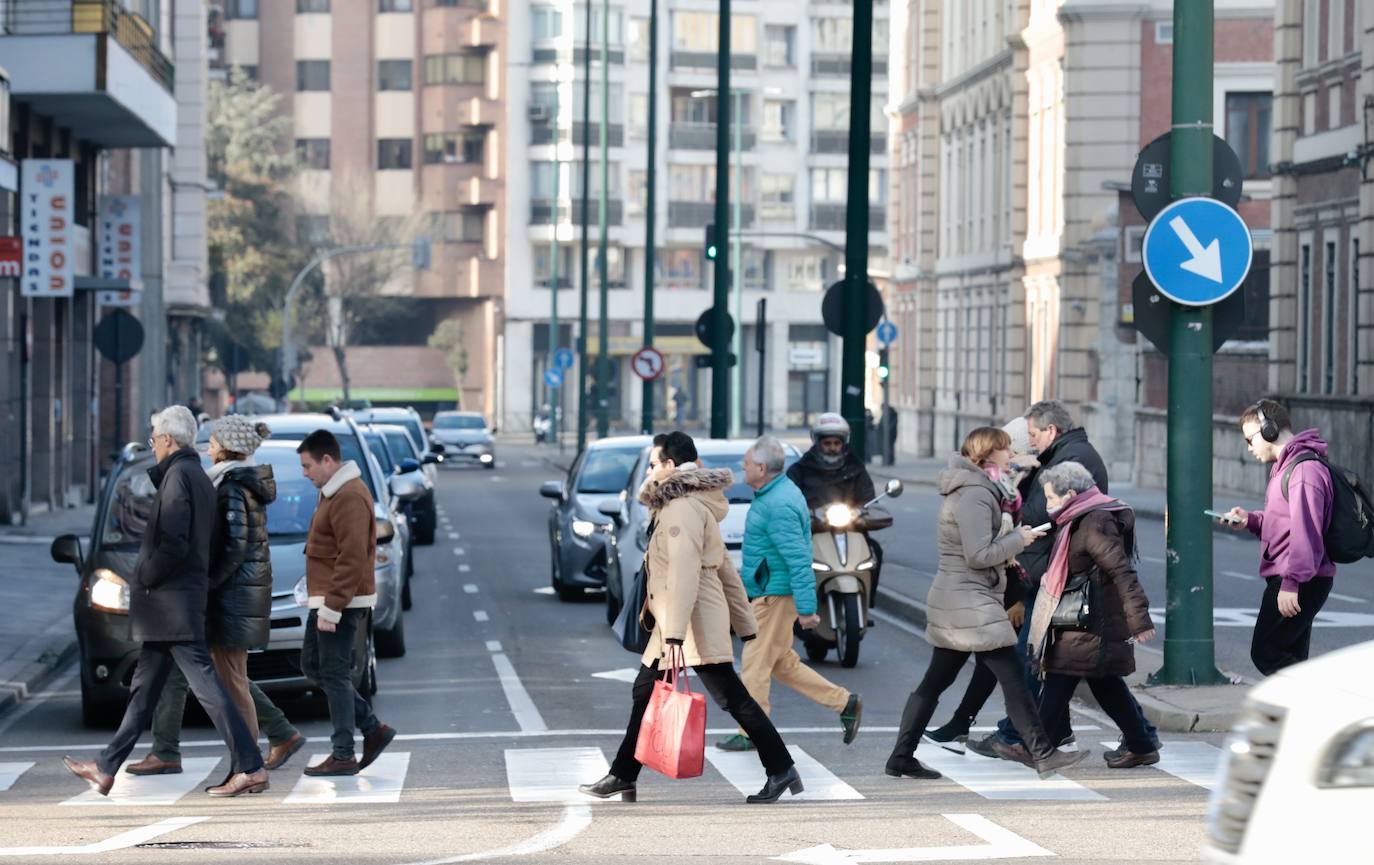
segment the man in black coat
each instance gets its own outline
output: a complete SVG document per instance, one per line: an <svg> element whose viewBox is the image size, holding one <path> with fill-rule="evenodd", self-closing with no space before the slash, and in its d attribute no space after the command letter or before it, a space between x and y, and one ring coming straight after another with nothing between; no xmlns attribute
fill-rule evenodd
<svg viewBox="0 0 1374 865"><path fill-rule="evenodd" d="M148 519L130 587L130 618L132 638L142 643L124 718L112 741L93 762L63 757L67 768L103 795L108 795L116 774L146 728L174 663L179 668L232 754L231 774L226 783L209 789L211 796L224 797L264 791L269 780L257 745L214 670L206 643L206 615L210 542L216 513L216 492L192 446L197 433L197 422L186 406L172 406L154 416L150 445L159 463L148 472L158 492Z"/></svg>
<svg viewBox="0 0 1374 865"><path fill-rule="evenodd" d="M849 447L850 427L843 417L834 413L825 413L818 418L811 431L813 447L788 469L787 475L802 491L811 510L831 504L842 503L858 508L875 498L874 485L863 463Z"/></svg>

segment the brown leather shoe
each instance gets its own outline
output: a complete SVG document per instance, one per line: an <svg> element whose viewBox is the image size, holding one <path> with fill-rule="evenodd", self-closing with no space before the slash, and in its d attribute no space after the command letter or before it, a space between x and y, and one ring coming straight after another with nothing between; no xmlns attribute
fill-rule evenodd
<svg viewBox="0 0 1374 865"><path fill-rule="evenodd" d="M288 760L303 748L306 743L305 737L296 732L292 738L282 743L272 745L264 761L264 767L269 770L275 770L285 765Z"/></svg>
<svg viewBox="0 0 1374 865"><path fill-rule="evenodd" d="M268 789L270 784L266 768L250 773L241 772L233 775L222 785L210 788L206 791L211 797L222 798L235 797L245 793L252 794L262 793Z"/></svg>
<svg viewBox="0 0 1374 865"><path fill-rule="evenodd" d="M362 760L358 764L359 770L364 769L373 763L394 739L397 731L387 725L382 724L372 733L364 736Z"/></svg>
<svg viewBox="0 0 1374 865"><path fill-rule="evenodd" d="M998 739L994 738L991 743L991 748L1002 759L1031 766L1034 762L1028 749L1022 744L1007 744Z"/></svg>
<svg viewBox="0 0 1374 865"><path fill-rule="evenodd" d="M320 763L313 766L308 766L304 771L305 775L314 777L323 776L337 776L356 775L359 771L359 765L356 759L340 760L331 755Z"/></svg>
<svg viewBox="0 0 1374 865"><path fill-rule="evenodd" d="M125 766L124 771L128 774L139 776L146 776L172 774L181 774L182 766L180 762L165 761L151 753L142 760Z"/></svg>
<svg viewBox="0 0 1374 865"><path fill-rule="evenodd" d="M64 755L63 762L67 769L78 777L88 782L94 790L102 796L107 796L114 783L114 776L107 775L100 771L95 761L79 761Z"/></svg>
<svg viewBox="0 0 1374 865"><path fill-rule="evenodd" d="M1123 754L1112 756L1105 756L1105 761L1108 767L1114 769L1127 769L1136 767L1153 765L1159 762L1160 756L1157 750L1142 754L1138 754L1128 750Z"/></svg>

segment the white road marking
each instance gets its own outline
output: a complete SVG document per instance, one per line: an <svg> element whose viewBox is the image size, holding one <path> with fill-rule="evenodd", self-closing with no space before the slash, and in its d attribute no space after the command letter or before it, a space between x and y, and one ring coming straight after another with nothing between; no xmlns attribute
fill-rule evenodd
<svg viewBox="0 0 1374 865"><path fill-rule="evenodd" d="M449 532L448 536L450 540L461 540L461 535L457 532Z"/></svg>
<svg viewBox="0 0 1374 865"><path fill-rule="evenodd" d="M217 756L182 759L182 774L146 776L133 776L121 770L116 774L114 784L107 797L103 797L93 790L88 790L79 795L60 803L65 806L166 806L175 804L180 799L200 786L220 762L221 758Z"/></svg>
<svg viewBox="0 0 1374 865"><path fill-rule="evenodd" d="M1039 780L1035 770L1021 764L999 759L990 759L975 754L957 755L940 748L920 748L916 756L921 762L941 772L953 781L986 799L1004 800L1100 801L1107 798L1062 776L1057 775L1046 781Z"/></svg>
<svg viewBox="0 0 1374 865"><path fill-rule="evenodd" d="M498 653L491 656L499 677L500 682L512 712L522 732L545 732L549 729L524 686L521 682L506 654Z"/></svg>
<svg viewBox="0 0 1374 865"><path fill-rule="evenodd" d="M506 771L511 800L517 802L593 803L597 801L578 792L578 786L598 779L609 773L609 765L601 749L596 747L573 747L568 748L506 749L505 754Z"/></svg>
<svg viewBox="0 0 1374 865"><path fill-rule="evenodd" d="M638 675L638 668L622 668L614 670L592 673L592 677L602 679L628 683L633 683L636 679Z"/></svg>
<svg viewBox="0 0 1374 865"><path fill-rule="evenodd" d="M1145 555L1141 555L1139 560L1153 564L1166 564L1166 560L1163 558Z"/></svg>
<svg viewBox="0 0 1374 865"><path fill-rule="evenodd" d="M453 551L455 555L461 557L466 555L466 551L463 547L456 547Z"/></svg>
<svg viewBox="0 0 1374 865"><path fill-rule="evenodd" d="M1330 592L1328 596L1330 598L1349 603L1354 603L1363 604L1367 602L1365 599L1334 592Z"/></svg>
<svg viewBox="0 0 1374 865"><path fill-rule="evenodd" d="M1245 580L1256 580L1258 579L1256 575L1235 571L1226 570L1222 571L1223 575L1234 578Z"/></svg>
<svg viewBox="0 0 1374 865"><path fill-rule="evenodd" d="M953 861L985 861L989 860L1056 856L1051 852L977 814L943 814L944 817L982 840L983 844L939 847L856 850L839 850L828 843L774 858L775 860L806 865L848 865L858 863Z"/></svg>
<svg viewBox="0 0 1374 865"><path fill-rule="evenodd" d="M474 610L473 615L476 622L485 622L489 621L489 615L483 610Z"/></svg>
<svg viewBox="0 0 1374 865"><path fill-rule="evenodd" d="M465 593L470 594L476 594L479 592L479 588L476 584L472 584L468 583L470 584L465 584L463 588Z"/></svg>
<svg viewBox="0 0 1374 865"><path fill-rule="evenodd" d="M9 790L26 771L34 766L35 762L2 762L0 766L0 792Z"/></svg>
<svg viewBox="0 0 1374 865"><path fill-rule="evenodd" d="M1315 617L1313 626L1317 628L1367 628L1374 627L1374 614L1339 611L1323 609ZM1214 627L1231 627L1254 628L1258 613L1257 607L1245 608L1213 608ZM1151 608L1150 613L1157 623L1165 619L1165 608Z"/></svg>
<svg viewBox="0 0 1374 865"><path fill-rule="evenodd" d="M553 588L549 586L533 589L534 594L550 596L556 593Z"/></svg>
<svg viewBox="0 0 1374 865"><path fill-rule="evenodd" d="M457 567L460 573L468 573L471 571L471 567L466 564L461 564Z"/></svg>
<svg viewBox="0 0 1374 865"><path fill-rule="evenodd" d="M806 789L798 796L785 795L783 800L792 799L815 801L864 799L862 795L797 746L787 746ZM746 796L757 793L766 780L766 773L760 763L756 752L726 752L715 748L708 742L705 755L708 762L738 790Z"/></svg>
<svg viewBox="0 0 1374 865"><path fill-rule="evenodd" d="M0 544L50 546L54 541L56 537L12 535L0 535Z"/></svg>
<svg viewBox="0 0 1374 865"><path fill-rule="evenodd" d="M1216 788L1219 777L1219 763L1223 754L1219 748L1204 742L1180 741L1167 741L1159 752L1161 760L1153 767L1184 781L1210 791ZM1117 748L1118 742L1102 742L1104 748Z"/></svg>
<svg viewBox="0 0 1374 865"><path fill-rule="evenodd" d="M82 846L24 847L0 848L0 857L56 855L90 856L125 849L149 842L165 834L206 821L209 817L182 816L166 819L154 824L125 832L102 841Z"/></svg>
<svg viewBox="0 0 1374 865"><path fill-rule="evenodd" d="M559 823L550 829L542 832L523 842L493 850L413 863L405 863L405 865L452 865L458 863L522 857L544 852L562 846L575 838L589 827L592 821L591 810L588 804L571 804L565 806Z"/></svg>
<svg viewBox="0 0 1374 865"><path fill-rule="evenodd" d="M409 752L385 752L364 770L354 776L316 777L302 775L291 792L284 800L284 804L331 805L336 804L394 804L399 802L405 781L411 756ZM313 765L326 759L329 754L314 754L305 765Z"/></svg>
<svg viewBox="0 0 1374 865"><path fill-rule="evenodd" d="M502 646L500 642L495 640L485 642L486 649L490 652L502 652Z"/></svg>

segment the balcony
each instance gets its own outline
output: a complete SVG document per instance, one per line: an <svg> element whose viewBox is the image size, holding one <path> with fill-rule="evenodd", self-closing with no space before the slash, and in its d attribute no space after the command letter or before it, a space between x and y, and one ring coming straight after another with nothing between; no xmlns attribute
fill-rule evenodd
<svg viewBox="0 0 1374 865"><path fill-rule="evenodd" d="M852 68L851 56L847 54L813 54L812 59L812 74L816 77L850 77ZM886 76L888 69L888 61L886 56L873 56L872 61L872 76Z"/></svg>
<svg viewBox="0 0 1374 865"><path fill-rule="evenodd" d="M585 62L586 50L583 44L576 45L572 50L565 48L561 49L551 44L533 45L531 59L533 64L538 65L567 64L572 63L580 69ZM616 66L625 65L625 50L623 46L608 46L608 57L611 64ZM599 63L601 55L599 42L592 47L592 63Z"/></svg>
<svg viewBox="0 0 1374 865"><path fill-rule="evenodd" d="M814 204L811 209L809 224L810 230L823 231L846 231L846 221L847 205L843 204L827 203L825 204ZM869 233L886 233L886 206L869 206Z"/></svg>
<svg viewBox="0 0 1374 865"><path fill-rule="evenodd" d="M717 69L718 52L695 52L674 50L671 54L671 68L675 70L695 70L708 71ZM731 54L731 69L750 71L758 69L758 59L756 54Z"/></svg>
<svg viewBox="0 0 1374 865"><path fill-rule="evenodd" d="M669 142L670 149L714 151L716 145L716 135L717 125L713 123L672 123L669 130L670 135ZM740 131L742 150L754 150L757 136L752 128L747 127ZM728 143L732 152L734 147L734 131L732 128Z"/></svg>
<svg viewBox="0 0 1374 865"><path fill-rule="evenodd" d="M669 227L682 228L703 228L714 221L715 213L715 206L714 202L669 201ZM740 208L742 227L752 227L755 219L755 209L753 204L743 203ZM733 216L733 205L730 210Z"/></svg>
<svg viewBox="0 0 1374 865"><path fill-rule="evenodd" d="M531 200L530 225L546 225L551 224L553 212L553 200L545 198L536 198ZM559 203L559 221L579 223L581 218L582 198ZM618 226L622 224L623 216L623 202L618 195L611 195L607 201L607 223L611 226ZM593 199L588 203L589 213L589 225L597 225L599 221L599 200Z"/></svg>
<svg viewBox="0 0 1374 865"><path fill-rule="evenodd" d="M10 75L13 98L70 130L79 138L105 148L170 147L176 143L177 113L173 92L174 67L158 48L154 27L113 0L13 0L8 5L8 31L0 35L0 57Z"/></svg>
<svg viewBox="0 0 1374 865"><path fill-rule="evenodd" d="M810 152L814 154L848 154L849 132L845 130L817 130L812 133L811 146ZM887 138L885 133L871 134L870 143L870 154L882 154L887 152Z"/></svg>
<svg viewBox="0 0 1374 865"><path fill-rule="evenodd" d="M589 141L592 147L599 147L600 124L595 122L585 125L577 120L571 127L563 126L557 128L557 138L560 143L570 143L580 147L582 143L584 127L589 135ZM534 145L548 145L555 141L555 127L547 121L532 121L530 125L530 133L529 144ZM608 147L623 147L625 134L623 124L612 123L607 128Z"/></svg>

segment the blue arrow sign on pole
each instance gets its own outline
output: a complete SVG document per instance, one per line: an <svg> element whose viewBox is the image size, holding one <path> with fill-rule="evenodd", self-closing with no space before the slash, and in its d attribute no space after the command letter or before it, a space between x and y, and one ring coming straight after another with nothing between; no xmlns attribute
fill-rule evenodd
<svg viewBox="0 0 1374 865"><path fill-rule="evenodd" d="M559 370L566 371L574 366L575 356L571 349L565 348L559 348L554 355L554 364Z"/></svg>
<svg viewBox="0 0 1374 865"><path fill-rule="evenodd" d="M1253 256L1253 244L1249 229L1234 208L1213 199L1197 197L1178 200L1162 210L1149 225L1145 235L1142 254L1147 275L1162 294L1178 303L1189 306L1207 306L1223 300L1241 286L1249 272Z"/></svg>
<svg viewBox="0 0 1374 865"><path fill-rule="evenodd" d="M890 345L896 341L898 337L898 329L896 325L889 320L884 320L877 326L875 335L879 343L885 346Z"/></svg>
<svg viewBox="0 0 1374 865"><path fill-rule="evenodd" d="M561 370L554 368L550 368L545 370L543 377L545 384L550 388L558 388L562 386L564 380L564 376Z"/></svg>

